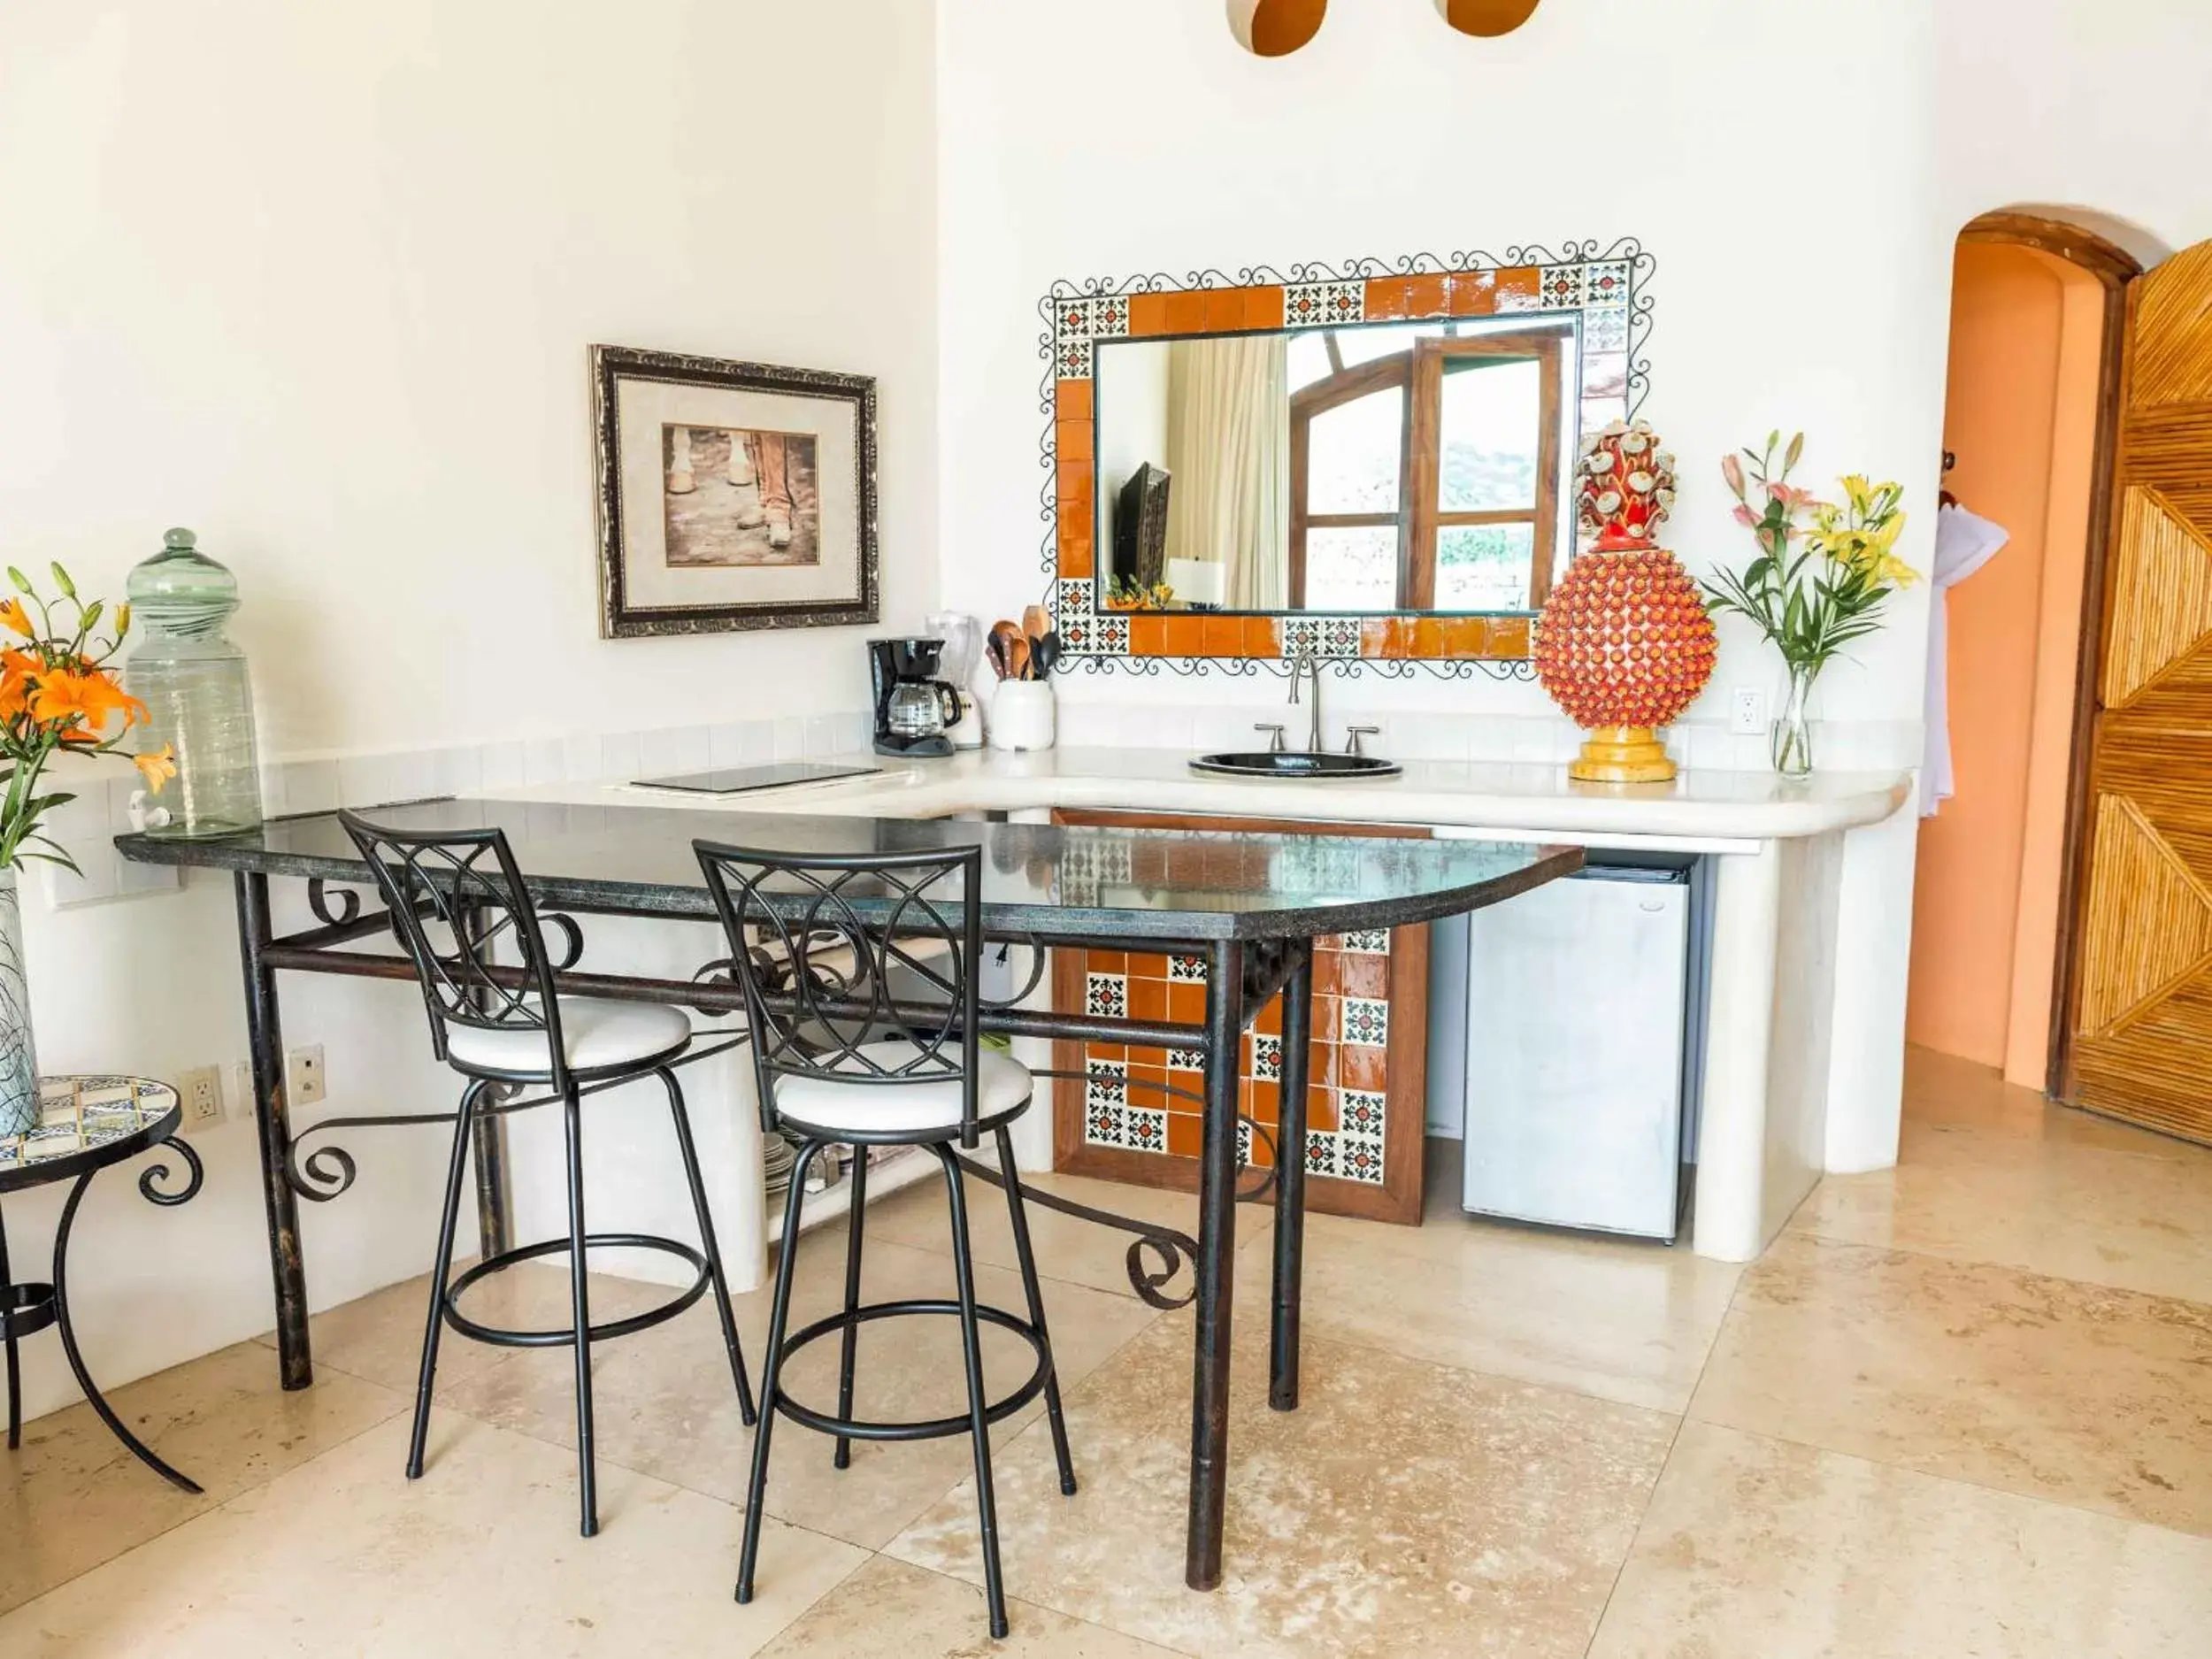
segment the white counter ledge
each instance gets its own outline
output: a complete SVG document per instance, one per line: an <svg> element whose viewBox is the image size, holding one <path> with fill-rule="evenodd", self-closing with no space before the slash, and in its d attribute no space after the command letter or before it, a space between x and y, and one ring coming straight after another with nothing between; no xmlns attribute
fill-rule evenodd
<svg viewBox="0 0 2212 1659"><path fill-rule="evenodd" d="M1692 1248L1724 1260L1750 1260L1774 1237L1824 1169L1862 1170L1893 1163L1901 1083L1903 985L1884 964L1899 960L1909 916L1889 914L1869 896L1909 890L1913 841L1909 773L1821 773L1798 783L1763 772L1687 771L1669 785L1603 786L1571 781L1562 765L1409 762L1392 779L1321 781L1233 779L1193 773L1182 751L1065 748L1033 754L972 752L919 762L854 756L881 769L868 776L724 796L602 784L542 785L495 792L506 798L583 803L620 799L710 810L923 818L989 812L1041 819L1054 808L1090 808L1424 826L1441 833L1717 853L1705 1079L1701 1102ZM1033 1138L1022 1148L1023 1163L1048 1164L1049 1147ZM1032 1135L1049 1135L1049 1114L1032 1114Z"/></svg>

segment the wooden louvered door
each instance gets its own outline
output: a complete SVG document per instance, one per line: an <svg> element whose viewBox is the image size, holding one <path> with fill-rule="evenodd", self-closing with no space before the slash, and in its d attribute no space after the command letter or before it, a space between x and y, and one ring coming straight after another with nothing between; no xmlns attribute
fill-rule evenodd
<svg viewBox="0 0 2212 1659"><path fill-rule="evenodd" d="M2212 1143L2212 242L2173 256L2131 284L2110 541L2088 780L2085 894L2075 934L2064 1096L2085 1108Z"/></svg>

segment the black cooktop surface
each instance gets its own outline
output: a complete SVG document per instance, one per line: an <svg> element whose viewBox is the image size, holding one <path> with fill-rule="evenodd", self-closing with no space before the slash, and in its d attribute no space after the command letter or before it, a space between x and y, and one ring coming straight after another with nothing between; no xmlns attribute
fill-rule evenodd
<svg viewBox="0 0 2212 1659"><path fill-rule="evenodd" d="M881 772L881 768L866 764L827 764L796 761L741 767L723 768L700 772L635 780L637 787L722 795L795 784L868 775Z"/></svg>

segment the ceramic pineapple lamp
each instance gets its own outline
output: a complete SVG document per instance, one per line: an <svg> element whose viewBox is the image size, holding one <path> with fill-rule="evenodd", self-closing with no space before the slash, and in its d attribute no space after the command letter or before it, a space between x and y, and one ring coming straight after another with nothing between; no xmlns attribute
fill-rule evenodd
<svg viewBox="0 0 2212 1659"><path fill-rule="evenodd" d="M1672 507L1674 463L1647 423L1614 422L1585 440L1578 466L1578 522L1594 539L1554 588L1537 622L1535 656L1539 680L1556 703L1589 733L1569 772L1576 780L1612 783L1663 782L1677 774L1655 732L1679 717L1707 684L1716 663L1716 632L1695 584L1672 554L1657 546L1654 534Z"/></svg>

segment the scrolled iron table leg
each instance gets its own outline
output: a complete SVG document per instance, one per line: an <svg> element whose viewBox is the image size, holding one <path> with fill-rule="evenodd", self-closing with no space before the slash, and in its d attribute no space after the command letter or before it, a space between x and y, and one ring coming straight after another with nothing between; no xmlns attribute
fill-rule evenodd
<svg viewBox="0 0 2212 1659"><path fill-rule="evenodd" d="M156 1455L125 1425L93 1381L80 1350L73 1330L67 1290L67 1253L81 1201L99 1170L91 1169L74 1179L58 1225L53 1254L53 1290L57 1325L66 1361L88 1402L114 1436L143 1463L180 1489L201 1496L204 1488ZM157 1155L173 1151L189 1169L188 1179L181 1189L173 1193L161 1191L157 1181L175 1172L160 1163L141 1172L140 1191L150 1202L169 1208L187 1202L201 1189L204 1171L197 1154L182 1140L170 1139L151 1149Z"/></svg>

